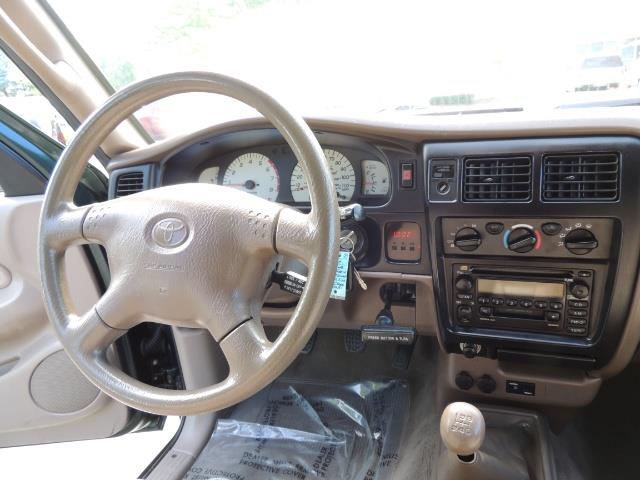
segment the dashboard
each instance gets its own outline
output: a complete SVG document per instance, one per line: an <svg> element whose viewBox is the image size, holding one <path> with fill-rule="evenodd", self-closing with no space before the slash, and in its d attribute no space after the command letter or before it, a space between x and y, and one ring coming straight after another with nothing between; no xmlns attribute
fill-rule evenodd
<svg viewBox="0 0 640 480"><path fill-rule="evenodd" d="M359 329L376 323L379 310L388 303L396 324L421 334L436 336L445 352L515 362L550 364L595 371L614 363L622 351L634 351L640 336L640 305L636 288L640 250L640 224L637 220L637 207L640 203L640 121L624 116L616 122L608 114L588 120L578 116L536 120L516 117L510 123L491 115L471 120L457 119L444 126L429 118L428 127L321 119L309 122L326 156L340 204L361 203L366 213L365 220L343 224L343 233L353 231L360 241L355 265L370 287L365 291L355 288L345 303L331 301L321 327ZM119 179L136 173L148 187L194 182L221 184L306 210L310 207L304 172L279 133L262 120L249 120L213 128L152 148L140 155L117 158L111 173L110 196L118 196ZM267 323L284 324L296 299L286 295L272 295L268 299L262 318Z"/></svg>

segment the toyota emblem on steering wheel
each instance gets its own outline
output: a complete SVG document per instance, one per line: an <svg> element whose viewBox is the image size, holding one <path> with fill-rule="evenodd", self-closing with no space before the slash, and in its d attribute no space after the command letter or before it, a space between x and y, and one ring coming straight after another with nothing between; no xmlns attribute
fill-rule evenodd
<svg viewBox="0 0 640 480"><path fill-rule="evenodd" d="M152 232L152 237L155 243L160 246L166 248L174 248L184 243L188 236L188 228L184 221L177 218L167 218L157 222L154 226Z"/></svg>

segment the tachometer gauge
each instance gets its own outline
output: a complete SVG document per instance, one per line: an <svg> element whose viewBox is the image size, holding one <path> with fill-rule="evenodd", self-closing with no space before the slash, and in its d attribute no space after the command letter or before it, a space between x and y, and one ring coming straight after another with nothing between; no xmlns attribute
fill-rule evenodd
<svg viewBox="0 0 640 480"><path fill-rule="evenodd" d="M362 175L363 179L362 184L362 193L365 195L387 195L389 191L390 181L389 176L389 172L385 164L377 160L363 160L361 165L362 167Z"/></svg>
<svg viewBox="0 0 640 480"><path fill-rule="evenodd" d="M198 180L199 183L205 183L218 184L218 180L220 169L219 165L218 166L210 167L203 170L200 174Z"/></svg>
<svg viewBox="0 0 640 480"><path fill-rule="evenodd" d="M236 158L228 167L223 178L223 185L233 187L248 192L270 201L275 201L279 192L279 175L276 167L271 159L264 155L259 153L246 153Z"/></svg>
<svg viewBox="0 0 640 480"><path fill-rule="evenodd" d="M339 202L352 200L355 190L356 177L353 166L349 160L341 153L331 149L322 149L328 162ZM301 166L298 164L294 169L291 178L290 188L294 201L299 202L310 202L310 197L307 183Z"/></svg>

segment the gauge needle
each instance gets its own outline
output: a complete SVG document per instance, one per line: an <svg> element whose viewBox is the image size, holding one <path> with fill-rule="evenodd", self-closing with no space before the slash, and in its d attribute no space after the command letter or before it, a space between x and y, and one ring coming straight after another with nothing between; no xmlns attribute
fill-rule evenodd
<svg viewBox="0 0 640 480"><path fill-rule="evenodd" d="M251 180L247 180L245 183L226 184L226 186L235 187L240 187L244 188L248 190L252 190L259 186L255 181Z"/></svg>

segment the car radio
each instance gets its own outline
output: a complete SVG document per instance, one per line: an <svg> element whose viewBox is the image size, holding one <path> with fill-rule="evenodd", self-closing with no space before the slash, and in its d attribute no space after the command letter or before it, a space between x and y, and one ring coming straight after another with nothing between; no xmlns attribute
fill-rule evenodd
<svg viewBox="0 0 640 480"><path fill-rule="evenodd" d="M529 270L525 272L490 266L474 266L466 264L453 264L453 311L456 324L462 327L479 327L518 330L575 336L586 336L589 332L591 297L594 278L594 270L561 270L549 269Z"/></svg>

